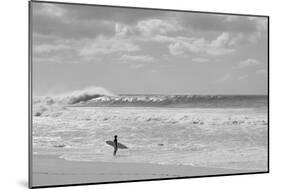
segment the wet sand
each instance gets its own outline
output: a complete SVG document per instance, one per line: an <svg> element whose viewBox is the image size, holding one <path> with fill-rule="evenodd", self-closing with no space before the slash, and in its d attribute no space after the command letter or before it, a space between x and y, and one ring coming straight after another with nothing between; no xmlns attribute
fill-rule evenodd
<svg viewBox="0 0 281 189"><path fill-rule="evenodd" d="M33 181L32 186L34 187L38 186L55 185L75 184L109 182L134 180L157 179L162 178L185 177L195 176L214 175L229 174L253 172L254 171L240 170L216 168L198 167L183 165L163 165L144 163L129 163L95 162L86 162L70 161L59 158L55 156L45 155L33 155Z"/></svg>

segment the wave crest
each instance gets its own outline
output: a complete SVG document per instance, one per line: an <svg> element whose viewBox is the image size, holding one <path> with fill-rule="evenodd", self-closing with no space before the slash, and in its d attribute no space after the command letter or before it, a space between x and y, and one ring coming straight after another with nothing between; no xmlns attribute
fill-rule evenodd
<svg viewBox="0 0 281 189"><path fill-rule="evenodd" d="M104 96L115 96L113 93L101 87L89 87L82 90L77 90L73 92L60 95L60 101L64 104L76 104L81 102L85 102L90 100Z"/></svg>
<svg viewBox="0 0 281 189"><path fill-rule="evenodd" d="M65 107L65 106L70 105L86 102L93 99L105 96L116 96L113 93L101 87L89 87L82 90L78 90L71 92L58 95L50 96L38 96L33 98L33 115L35 116L39 116L43 115L48 116L52 116L56 115L57 116L59 111L67 109Z"/></svg>

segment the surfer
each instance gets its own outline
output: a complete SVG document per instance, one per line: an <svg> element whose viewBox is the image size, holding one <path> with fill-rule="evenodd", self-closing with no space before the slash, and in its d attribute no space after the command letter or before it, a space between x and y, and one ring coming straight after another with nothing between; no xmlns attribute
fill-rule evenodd
<svg viewBox="0 0 281 189"><path fill-rule="evenodd" d="M117 143L118 145L117 137L119 136L115 135L114 138L113 143L114 141L114 150L113 155L115 156L117 152L118 148L118 147Z"/></svg>
<svg viewBox="0 0 281 189"><path fill-rule="evenodd" d="M106 145L107 144L113 147L114 148L113 155L114 156L116 156L117 150L120 149L128 149L128 147L123 144L119 143L117 139L118 136L116 135L115 134L114 139L113 141L109 140L111 141L106 141Z"/></svg>

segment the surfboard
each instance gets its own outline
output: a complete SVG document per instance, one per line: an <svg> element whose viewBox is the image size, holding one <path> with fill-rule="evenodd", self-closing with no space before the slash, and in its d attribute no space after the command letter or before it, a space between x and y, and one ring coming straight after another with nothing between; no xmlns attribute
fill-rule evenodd
<svg viewBox="0 0 281 189"><path fill-rule="evenodd" d="M128 149L128 147L118 142L117 145L118 148L121 149ZM114 142L112 141L106 141L107 144L113 147L114 147Z"/></svg>

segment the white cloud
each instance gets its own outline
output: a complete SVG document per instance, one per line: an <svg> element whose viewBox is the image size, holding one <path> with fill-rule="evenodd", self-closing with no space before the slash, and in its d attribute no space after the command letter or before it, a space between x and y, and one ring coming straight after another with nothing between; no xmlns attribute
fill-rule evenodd
<svg viewBox="0 0 281 189"><path fill-rule="evenodd" d="M227 45L227 42L228 44L230 38L229 33L224 32L220 35L216 38L216 39L211 42L210 46L214 48L220 48L226 45Z"/></svg>
<svg viewBox="0 0 281 189"><path fill-rule="evenodd" d="M242 42L243 41L245 36L241 33L238 34L232 38L229 42L229 45L236 45Z"/></svg>
<svg viewBox="0 0 281 189"><path fill-rule="evenodd" d="M199 52L204 50L205 43L204 39L197 39L199 40L191 41L176 41L175 43L171 43L168 47L172 55L179 55L183 54L187 52L194 53L199 53Z"/></svg>
<svg viewBox="0 0 281 189"><path fill-rule="evenodd" d="M187 53L198 53L211 55L218 56L227 54L235 52L235 49L229 47L229 45L230 39L229 34L224 32L215 39L211 41L208 41L203 38L181 38L181 40L177 39L175 40L176 42L170 44L168 47L172 55L181 55Z"/></svg>
<svg viewBox="0 0 281 189"><path fill-rule="evenodd" d="M178 23L167 20L155 19L145 19L147 20L142 20L138 22L134 25L128 25L121 23L116 23L115 25L115 29L116 35L125 37L133 36L136 38L143 38L141 39L145 40L148 38L154 38L155 36L162 35L173 32L175 32L183 30L183 29Z"/></svg>
<svg viewBox="0 0 281 189"><path fill-rule="evenodd" d="M258 60L254 59L249 59L242 61L239 63L239 67L242 68L253 66L259 65L260 63Z"/></svg>
<svg viewBox="0 0 281 189"><path fill-rule="evenodd" d="M187 28L183 28L184 26L179 24L179 20L167 18L165 20L161 19L147 19L139 21L132 25L114 21L109 23L114 25L115 25L115 34L110 37L101 36L91 39L83 39L72 44L70 44L70 53L75 52L78 58L84 59L98 58L103 56L96 56L99 55L109 55L113 53L117 53L124 54L139 51L141 50L140 45L144 43L155 45L150 42L165 43L168 47L170 54L175 55L181 55L192 54L198 57L191 60L194 62L206 62L209 60L201 57L221 56L236 52L235 44L236 45L245 39L246 35L243 33L223 32L219 34L214 39L209 39L210 35L199 34L203 37L189 37L193 35ZM48 44L36 47L34 50L39 53L57 51L67 49L68 43L60 43L62 44L53 46ZM43 12L40 14L52 14L57 17L64 17L64 15L69 13L57 6L47 6L49 5L43 7ZM152 57L142 56L124 55L121 59L129 61L150 62L154 60ZM237 18L234 16L224 18L229 22L233 22ZM256 21L260 24L259 28L264 28L264 21Z"/></svg>
<svg viewBox="0 0 281 189"><path fill-rule="evenodd" d="M117 23L115 25L115 29L116 35L125 36L128 32L128 31L131 29L127 26L123 24Z"/></svg>
<svg viewBox="0 0 281 189"><path fill-rule="evenodd" d="M88 56L81 56L80 51L81 53L81 49L85 48L88 44L89 40L65 39L61 39L58 37L50 35L46 35L36 34L33 36L36 37L36 44L33 45L33 61L36 63L48 63L46 62L55 63L61 63L65 64L74 63L80 63L91 62L96 63L101 61L100 57L87 55Z"/></svg>
<svg viewBox="0 0 281 189"><path fill-rule="evenodd" d="M235 50L231 48L228 47L229 44L231 40L230 37L229 33L223 32L223 33L216 38L216 39L211 42L207 50L206 50L208 54L217 56L222 55L228 54L234 52L235 52Z"/></svg>
<svg viewBox="0 0 281 189"><path fill-rule="evenodd" d="M209 61L209 59L201 57L197 57L192 59L193 62L204 63Z"/></svg>
<svg viewBox="0 0 281 189"><path fill-rule="evenodd" d="M153 41L154 42L164 43L168 43L177 41L178 40L176 39L180 37L171 37L165 35L161 35L157 34L158 35L148 36L150 37L145 36L147 37L142 37L137 40L151 42Z"/></svg>
<svg viewBox="0 0 281 189"><path fill-rule="evenodd" d="M84 56L88 56L100 54L108 54L118 52L132 52L139 51L140 49L140 47L132 42L132 41L127 39L115 37L109 38L101 37L99 37L88 43L80 50L80 55Z"/></svg>
<svg viewBox="0 0 281 189"><path fill-rule="evenodd" d="M145 20L138 22L138 23L136 27L143 35L160 34L165 34L169 32L174 32L179 31L183 28L182 27L175 23L169 22L171 21L166 21L158 19L147 19L149 20Z"/></svg>
<svg viewBox="0 0 281 189"><path fill-rule="evenodd" d="M66 11L66 10L54 4L46 3L42 3L44 4L40 4L43 6L38 9L34 9L34 13L40 15L42 15L52 17L63 17L65 15Z"/></svg>
<svg viewBox="0 0 281 189"><path fill-rule="evenodd" d="M135 61L138 62L152 62L156 60L152 57L147 55L122 55L121 58L121 60L128 62L132 61L135 62Z"/></svg>
<svg viewBox="0 0 281 189"><path fill-rule="evenodd" d="M255 22L256 27L256 31L251 34L248 39L250 42L255 43L263 36L264 36L265 32L267 32L267 20L266 18L252 17L248 17L248 19L254 22Z"/></svg>

